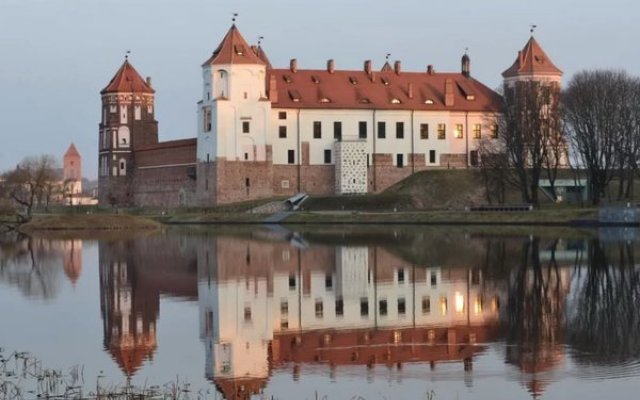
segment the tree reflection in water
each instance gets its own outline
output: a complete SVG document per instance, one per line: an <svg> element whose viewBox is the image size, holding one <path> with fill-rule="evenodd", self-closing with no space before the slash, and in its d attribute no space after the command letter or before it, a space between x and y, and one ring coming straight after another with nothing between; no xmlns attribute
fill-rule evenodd
<svg viewBox="0 0 640 400"><path fill-rule="evenodd" d="M640 313L640 269L635 259L635 247L633 242L604 243L596 239L590 242L587 267L576 274L576 281L580 283L580 287L575 294L575 304L568 320L568 341L578 352L575 357L581 363L616 364L640 356Z"/></svg>

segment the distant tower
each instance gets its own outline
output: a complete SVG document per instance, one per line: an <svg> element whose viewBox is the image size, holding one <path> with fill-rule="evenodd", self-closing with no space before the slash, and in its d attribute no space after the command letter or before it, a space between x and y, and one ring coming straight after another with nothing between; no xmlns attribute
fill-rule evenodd
<svg viewBox="0 0 640 400"><path fill-rule="evenodd" d="M466 78L470 77L470 58L467 53L466 50L465 52L461 59L461 72Z"/></svg>
<svg viewBox="0 0 640 400"><path fill-rule="evenodd" d="M99 200L100 204L125 205L132 204L131 186L132 176L135 166L135 150L141 146L158 143L158 133L157 122L154 117L154 90L151 86L150 77L145 81L126 59L109 83L101 92L102 104L102 118L99 128Z"/></svg>
<svg viewBox="0 0 640 400"><path fill-rule="evenodd" d="M64 155L63 160L63 172L64 184L68 189L68 193L73 202L73 197L82 192L82 171L81 169L82 159L74 144L72 143Z"/></svg>
<svg viewBox="0 0 640 400"><path fill-rule="evenodd" d="M532 35L522 50L518 52L518 55L512 66L502 73L506 87L513 87L516 82L529 81L535 81L560 85L563 72L556 67Z"/></svg>

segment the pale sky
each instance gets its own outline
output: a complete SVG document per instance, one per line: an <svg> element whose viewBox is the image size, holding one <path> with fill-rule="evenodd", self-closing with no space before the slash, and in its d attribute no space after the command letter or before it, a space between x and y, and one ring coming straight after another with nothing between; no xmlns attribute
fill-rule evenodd
<svg viewBox="0 0 640 400"><path fill-rule="evenodd" d="M448 0L19 0L0 0L0 172L12 168L25 156L47 153L61 158L69 143L74 142L83 157L84 176L97 177L97 143L100 114L100 92L122 63L126 51L131 50L131 61L142 76L151 76L156 93L156 117L159 121L160 141L196 136L196 103L199 99L201 80L200 64L211 54L230 26L233 12L239 13L237 25L247 41L253 44L264 35L263 46L274 67L287 67L290 58L297 58L299 68L325 68L327 58L334 58L339 69L361 69L364 59L372 59L376 68L381 68L386 53L391 53L391 60L401 59L404 70L423 70L432 63L437 71L460 71L460 58L468 46L472 63L470 74L492 88L500 86L500 73L511 64L528 39L530 24L537 24L535 36L555 64L565 72L565 82L582 69L607 68L626 69L630 74L639 75L640 63L637 41L640 36L640 3L636 0Z"/></svg>

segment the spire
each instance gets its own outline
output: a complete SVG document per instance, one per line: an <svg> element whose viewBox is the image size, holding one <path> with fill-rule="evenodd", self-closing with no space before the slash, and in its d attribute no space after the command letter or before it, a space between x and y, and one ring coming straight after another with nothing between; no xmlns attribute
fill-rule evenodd
<svg viewBox="0 0 640 400"><path fill-rule="evenodd" d="M64 155L64 158L71 157L81 157L80 154L74 144L75 143L71 143Z"/></svg>
<svg viewBox="0 0 640 400"><path fill-rule="evenodd" d="M563 74L561 70L556 67L535 39L532 31L532 35L516 59L512 66L503 72L502 76L506 78L524 75L547 75L560 76Z"/></svg>
<svg viewBox="0 0 640 400"><path fill-rule="evenodd" d="M124 62L106 87L101 92L101 94L122 92L145 93L155 93L154 89L146 82L130 63L126 55Z"/></svg>
<svg viewBox="0 0 640 400"><path fill-rule="evenodd" d="M219 45L208 60L204 62L202 66L226 64L252 64L265 65L265 63L251 48L241 34L234 23L229 30Z"/></svg>

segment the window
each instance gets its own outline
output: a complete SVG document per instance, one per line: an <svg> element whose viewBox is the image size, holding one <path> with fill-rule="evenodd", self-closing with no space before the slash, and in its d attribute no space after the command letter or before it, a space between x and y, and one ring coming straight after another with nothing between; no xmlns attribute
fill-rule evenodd
<svg viewBox="0 0 640 400"><path fill-rule="evenodd" d="M289 289L291 290L295 290L296 288L296 276L292 274L290 275L289 276ZM284 260L284 257L283 258Z"/></svg>
<svg viewBox="0 0 640 400"><path fill-rule="evenodd" d="M381 316L385 316L388 314L387 305L387 301L386 299L382 299L380 300L379 301L379 315Z"/></svg>
<svg viewBox="0 0 640 400"><path fill-rule="evenodd" d="M331 291L333 288L333 277L331 274L327 274L325 277L325 288L327 291Z"/></svg>
<svg viewBox="0 0 640 400"><path fill-rule="evenodd" d="M331 162L331 150L329 149L325 149L324 152L324 163L326 164L330 164Z"/></svg>
<svg viewBox="0 0 640 400"><path fill-rule="evenodd" d="M437 276L435 272L431 272L430 275L430 282L432 287L438 286L437 285Z"/></svg>
<svg viewBox="0 0 640 400"><path fill-rule="evenodd" d="M440 304L442 316L447 314L448 305L448 301L446 296L442 296L440 299Z"/></svg>
<svg viewBox="0 0 640 400"><path fill-rule="evenodd" d="M462 139L463 137L463 125L461 124L456 124L455 126L454 137L458 139Z"/></svg>
<svg viewBox="0 0 640 400"><path fill-rule="evenodd" d="M203 109L203 131L206 132L210 132L212 128L212 118L211 109L210 107L206 107L204 108Z"/></svg>
<svg viewBox="0 0 640 400"><path fill-rule="evenodd" d="M141 106L139 105L135 105L134 108L134 119L137 120L141 120Z"/></svg>
<svg viewBox="0 0 640 400"><path fill-rule="evenodd" d="M367 122L365 121L360 121L358 126L359 128L359 138L362 139L366 139L367 137Z"/></svg>
<svg viewBox="0 0 640 400"><path fill-rule="evenodd" d="M285 120L287 119L287 115L286 111L280 111L278 114L279 121L280 120Z"/></svg>
<svg viewBox="0 0 640 400"><path fill-rule="evenodd" d="M397 277L398 283L404 283L405 279L405 273L404 268L399 268L397 272Z"/></svg>
<svg viewBox="0 0 640 400"><path fill-rule="evenodd" d="M397 301L397 307L398 315L405 315L406 313L406 302L404 298L398 298Z"/></svg>
<svg viewBox="0 0 640 400"><path fill-rule="evenodd" d="M333 125L334 125L334 139L339 140L341 140L342 136L342 123L339 121L335 121Z"/></svg>
<svg viewBox="0 0 640 400"><path fill-rule="evenodd" d="M368 316L369 312L368 298L364 297L360 299L360 312L361 316Z"/></svg>
<svg viewBox="0 0 640 400"><path fill-rule="evenodd" d="M429 137L429 125L427 124L420 124L420 138L423 139L428 139Z"/></svg>
<svg viewBox="0 0 640 400"><path fill-rule="evenodd" d="M497 124L493 124L491 130L491 136L493 139L497 139L499 134L499 128Z"/></svg>
<svg viewBox="0 0 640 400"><path fill-rule="evenodd" d="M480 139L481 137L481 124L474 124L473 133L474 140L475 139Z"/></svg>
<svg viewBox="0 0 640 400"><path fill-rule="evenodd" d="M248 121L243 121L242 124L242 132L245 133L250 133L250 122Z"/></svg>
<svg viewBox="0 0 640 400"><path fill-rule="evenodd" d="M336 316L343 316L344 312L343 304L343 300L342 298L338 298L335 302L335 312Z"/></svg>
<svg viewBox="0 0 640 400"><path fill-rule="evenodd" d="M317 299L315 303L315 314L316 318L322 318L323 316L323 303L322 299Z"/></svg>
<svg viewBox="0 0 640 400"><path fill-rule="evenodd" d="M446 138L446 124L441 123L439 124L438 125L438 139L442 140Z"/></svg>
<svg viewBox="0 0 640 400"><path fill-rule="evenodd" d="M429 162L433 164L434 163L436 163L436 151L434 150L430 150L429 153Z"/></svg>
<svg viewBox="0 0 640 400"><path fill-rule="evenodd" d="M279 138L286 138L287 136L287 126L279 126Z"/></svg>
<svg viewBox="0 0 640 400"><path fill-rule="evenodd" d="M285 301L281 301L280 309L282 317L283 316L287 316L288 314L288 303L285 299Z"/></svg>
<svg viewBox="0 0 640 400"><path fill-rule="evenodd" d="M422 299L422 313L425 314L429 314L431 311L431 306L430 297L428 296L423 296Z"/></svg>
<svg viewBox="0 0 640 400"><path fill-rule="evenodd" d="M396 157L396 164L398 168L402 168L404 167L403 160L403 154L397 154Z"/></svg>
<svg viewBox="0 0 640 400"><path fill-rule="evenodd" d="M295 162L295 150L288 150L288 164L294 164Z"/></svg>
<svg viewBox="0 0 640 400"><path fill-rule="evenodd" d="M245 178L245 187L248 187L246 188L250 187L250 178Z"/></svg>
<svg viewBox="0 0 640 400"><path fill-rule="evenodd" d="M252 317L251 308L250 306L245 306L244 309L244 321L247 322L251 322Z"/></svg>
<svg viewBox="0 0 640 400"><path fill-rule="evenodd" d="M386 123L383 121L379 121L378 124L378 132L377 136L381 139L386 138Z"/></svg>
<svg viewBox="0 0 640 400"><path fill-rule="evenodd" d="M400 139L404 138L404 123L402 122L396 122L396 138Z"/></svg>
<svg viewBox="0 0 640 400"><path fill-rule="evenodd" d="M322 129L321 128L321 121L314 121L313 124L313 137L316 139L320 139L321 137L321 133Z"/></svg>

